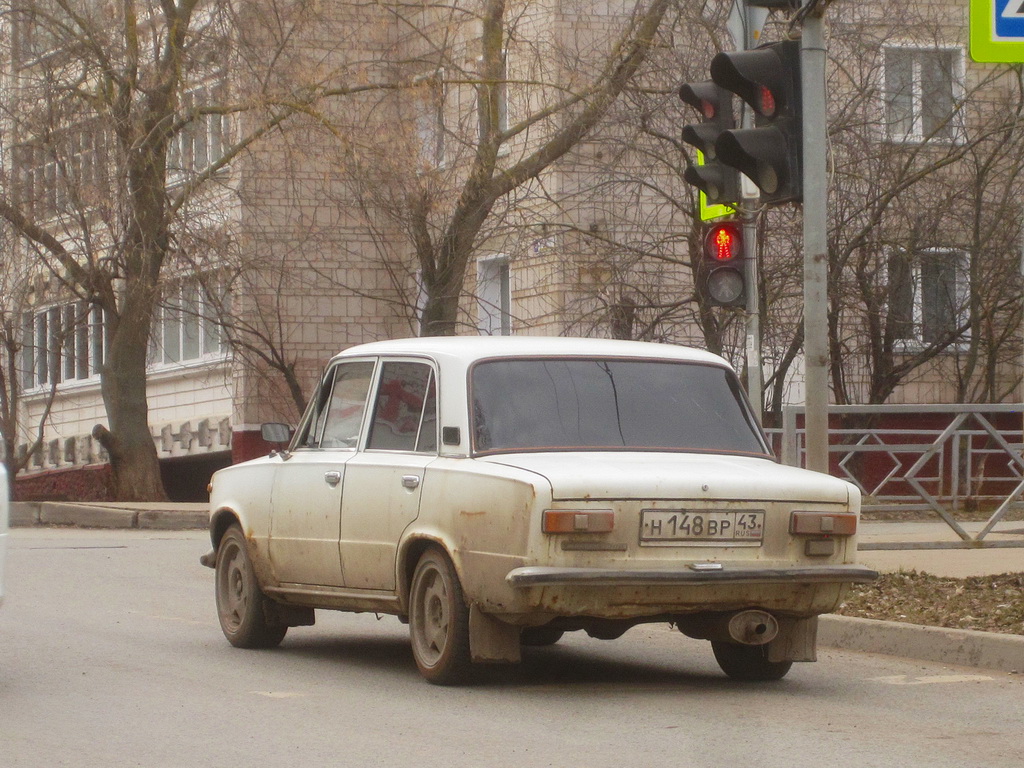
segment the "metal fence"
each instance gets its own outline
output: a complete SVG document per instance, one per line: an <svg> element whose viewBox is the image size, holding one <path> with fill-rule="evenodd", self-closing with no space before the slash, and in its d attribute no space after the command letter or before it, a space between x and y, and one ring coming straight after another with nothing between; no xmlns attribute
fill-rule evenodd
<svg viewBox="0 0 1024 768"><path fill-rule="evenodd" d="M830 472L857 485L863 493L863 511L934 511L957 535L960 541L873 545L875 549L1024 547L1024 538L992 540L987 538L1011 510L1024 510L1024 432L1024 405L884 405L830 406ZM801 425L802 406L784 408L782 428L767 430L784 464L806 466L805 434ZM988 515L981 530L972 535L956 517L966 512Z"/></svg>

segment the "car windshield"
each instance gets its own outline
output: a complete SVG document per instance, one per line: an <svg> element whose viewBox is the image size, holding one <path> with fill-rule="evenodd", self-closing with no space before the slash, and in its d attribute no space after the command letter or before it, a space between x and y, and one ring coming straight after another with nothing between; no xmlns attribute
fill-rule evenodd
<svg viewBox="0 0 1024 768"><path fill-rule="evenodd" d="M484 361L474 366L471 379L474 447L477 453L527 450L669 450L767 454L766 448L743 400L738 383L732 372L720 366L670 361L607 359L507 359Z"/></svg>

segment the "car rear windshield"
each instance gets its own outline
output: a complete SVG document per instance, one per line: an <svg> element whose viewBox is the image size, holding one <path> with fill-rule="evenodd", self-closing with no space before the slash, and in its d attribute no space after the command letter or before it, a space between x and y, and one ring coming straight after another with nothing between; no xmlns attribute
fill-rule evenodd
<svg viewBox="0 0 1024 768"><path fill-rule="evenodd" d="M684 362L608 359L507 359L484 361L473 367L471 378L474 448L477 453L528 450L671 450L766 454L766 448L747 408L734 373L720 366Z"/></svg>

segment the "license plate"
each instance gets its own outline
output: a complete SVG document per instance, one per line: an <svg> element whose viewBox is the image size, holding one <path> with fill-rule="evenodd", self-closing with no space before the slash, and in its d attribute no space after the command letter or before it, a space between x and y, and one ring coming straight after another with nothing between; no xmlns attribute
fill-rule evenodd
<svg viewBox="0 0 1024 768"><path fill-rule="evenodd" d="M764 511L736 511L642 510L640 541L641 545L656 546L668 546L687 543L703 543L741 545L758 545L762 541L764 526Z"/></svg>

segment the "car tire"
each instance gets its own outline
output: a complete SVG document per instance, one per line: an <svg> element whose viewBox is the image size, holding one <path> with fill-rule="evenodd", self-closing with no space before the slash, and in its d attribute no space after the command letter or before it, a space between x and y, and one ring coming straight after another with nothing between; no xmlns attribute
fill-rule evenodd
<svg viewBox="0 0 1024 768"><path fill-rule="evenodd" d="M288 629L287 625L268 620L267 598L259 587L249 554L246 540L239 526L233 524L224 534L218 546L215 565L215 591L218 616L223 633L233 646L243 648L270 648L280 644Z"/></svg>
<svg viewBox="0 0 1024 768"><path fill-rule="evenodd" d="M522 629L521 636L521 644L525 646L536 647L550 646L556 644L564 634L563 630L553 628L545 626L539 626L537 627L526 627Z"/></svg>
<svg viewBox="0 0 1024 768"><path fill-rule="evenodd" d="M712 646L716 660L723 671L732 679L748 681L772 681L781 679L788 673L792 665L791 661L775 662L769 661L767 645L743 645L735 643L712 641Z"/></svg>
<svg viewBox="0 0 1024 768"><path fill-rule="evenodd" d="M463 591L452 563L444 553L432 547L421 556L412 579L409 602L409 624L413 655L420 672L429 682L440 685L452 685L464 683L470 679L472 665L469 646L469 609L465 602Z"/></svg>

